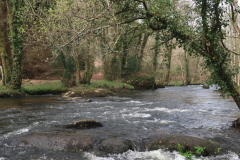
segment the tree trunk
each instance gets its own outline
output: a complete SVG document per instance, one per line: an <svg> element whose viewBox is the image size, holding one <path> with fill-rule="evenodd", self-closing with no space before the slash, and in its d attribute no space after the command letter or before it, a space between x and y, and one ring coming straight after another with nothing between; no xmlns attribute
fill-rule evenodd
<svg viewBox="0 0 240 160"><path fill-rule="evenodd" d="M182 63L180 55L179 56L180 64L182 76L182 85L184 85L184 74L183 70Z"/></svg>
<svg viewBox="0 0 240 160"><path fill-rule="evenodd" d="M185 84L183 85L189 85L191 81L190 79L189 72L189 62L188 53L185 49L184 54L185 68Z"/></svg>
<svg viewBox="0 0 240 160"><path fill-rule="evenodd" d="M138 65L138 70L139 72L142 66L142 61L144 53L144 49L147 43L149 35L148 33L145 33L144 36L140 49L140 53Z"/></svg>
<svg viewBox="0 0 240 160"><path fill-rule="evenodd" d="M159 52L159 43L160 35L159 31L158 31L155 36L155 43L154 47L153 62L153 78L155 79L156 75L157 63L158 65L157 61L157 57Z"/></svg>
<svg viewBox="0 0 240 160"><path fill-rule="evenodd" d="M171 62L172 50L172 46L168 46L168 44L166 44L167 53L166 57L167 55L167 67L166 78L165 80L168 86L169 83L169 81L171 66ZM171 40L170 45L172 45L172 41Z"/></svg>
<svg viewBox="0 0 240 160"><path fill-rule="evenodd" d="M11 87L14 89L19 89L21 88L22 80L22 74L23 50L23 33L20 32L19 29L22 25L22 21L18 12L19 12L24 3L22 0L13 0L12 3L12 12L10 33L11 41L11 49L13 63L12 66L13 67L12 74L12 82Z"/></svg>
<svg viewBox="0 0 240 160"><path fill-rule="evenodd" d="M116 55L115 54L111 54L109 57L109 61L107 73L106 80L111 81L113 80L114 76L114 75L117 73L113 70L117 68L115 66L116 60Z"/></svg>
<svg viewBox="0 0 240 160"><path fill-rule="evenodd" d="M200 57L198 57L197 60L196 68L195 69L195 73L194 71L195 75L194 78L194 82L197 82L198 80L198 67L200 59Z"/></svg>
<svg viewBox="0 0 240 160"><path fill-rule="evenodd" d="M125 34L123 37L124 41L123 39L123 53L121 57L121 78L125 77L126 75L126 66L127 60L128 50L129 44L125 41L127 40L127 36Z"/></svg>
<svg viewBox="0 0 240 160"><path fill-rule="evenodd" d="M2 66L0 66L0 73L2 77L2 85L5 86L4 74L3 71Z"/></svg>
<svg viewBox="0 0 240 160"><path fill-rule="evenodd" d="M5 44L4 43L2 34L1 29L0 27L0 54L2 61L2 82L3 86L6 86L7 78L8 73L7 70L8 72L6 60L7 58L7 53L5 48Z"/></svg>
<svg viewBox="0 0 240 160"><path fill-rule="evenodd" d="M63 64L63 68L64 72L63 73L63 77L62 81L63 85L67 87L71 86L71 81L70 83L71 79L71 75L69 71L68 70L68 66L65 55L64 56L63 51L60 51L60 57Z"/></svg>
<svg viewBox="0 0 240 160"><path fill-rule="evenodd" d="M77 72L77 79L78 79L77 83L80 84L81 84L82 80L81 78L81 74L80 71L81 71L80 67L80 63L78 58L74 58L77 60L75 60Z"/></svg>
<svg viewBox="0 0 240 160"><path fill-rule="evenodd" d="M103 68L103 73L104 79L108 79L108 64L107 57L108 53L106 48L105 47L107 44L106 35L107 37L108 29L107 29L103 31L100 39L100 45L102 54Z"/></svg>
<svg viewBox="0 0 240 160"><path fill-rule="evenodd" d="M82 84L86 84L90 85L90 81L92 77L93 73L94 63L93 57L91 57L89 56L91 55L87 55L85 61L85 69L83 77ZM91 59L91 60L90 62L90 57Z"/></svg>

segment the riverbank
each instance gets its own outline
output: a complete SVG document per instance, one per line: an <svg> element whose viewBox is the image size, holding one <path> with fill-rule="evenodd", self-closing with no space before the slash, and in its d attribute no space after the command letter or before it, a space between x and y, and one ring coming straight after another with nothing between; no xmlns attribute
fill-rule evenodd
<svg viewBox="0 0 240 160"><path fill-rule="evenodd" d="M108 81L102 80L92 81L90 85L87 85L79 84L76 86L68 88L63 86L60 80L33 80L25 79L23 81L21 90L18 91L4 87L0 84L0 97L4 98L5 97L16 97L30 95L37 95L56 94L60 94L72 92L76 93L75 96L72 94L70 94L70 97L74 97L78 96L83 97L97 97L106 96L115 92L119 92L132 90L135 88L134 87L130 85L125 83Z"/></svg>
<svg viewBox="0 0 240 160"><path fill-rule="evenodd" d="M167 84L164 85L166 86L185 86L182 81L172 81ZM200 85L205 83L203 82L198 81L196 82L190 82L190 85Z"/></svg>
<svg viewBox="0 0 240 160"><path fill-rule="evenodd" d="M110 95L117 92L126 92L130 90L139 90L139 86L136 86L136 88L132 85L126 83L116 82L115 81L97 80L91 81L90 85L77 84L79 85L72 87L68 88L63 86L60 80L36 80L24 79L22 83L22 88L18 91L4 87L3 87L1 83L0 84L0 98L11 97L17 97L31 95L36 95L57 94L61 94L73 92L75 92L71 94L67 94L71 97L80 97L78 96L85 97L99 97ZM165 86L183 86L182 81L172 81L167 85L160 85L156 88L164 88ZM190 84L191 85L199 85L203 83L199 82L195 82ZM144 88L145 87L140 85L140 87Z"/></svg>

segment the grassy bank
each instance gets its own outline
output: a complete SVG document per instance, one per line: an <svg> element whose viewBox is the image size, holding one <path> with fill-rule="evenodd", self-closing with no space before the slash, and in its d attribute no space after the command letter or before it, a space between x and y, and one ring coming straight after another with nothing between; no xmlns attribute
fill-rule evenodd
<svg viewBox="0 0 240 160"><path fill-rule="evenodd" d="M30 95L34 95L51 94L58 94L68 91L68 88L64 87L61 82L60 80L55 80L51 81L47 80L47 81L37 84L31 83L27 83L22 86L22 90L26 93Z"/></svg>
<svg viewBox="0 0 240 160"><path fill-rule="evenodd" d="M134 89L134 87L128 84L119 82L109 81L103 80L99 80L97 81L92 81L91 84L93 86L99 88L99 87L109 89L114 91L114 90L118 89L122 89L124 88L132 90Z"/></svg>
<svg viewBox="0 0 240 160"><path fill-rule="evenodd" d="M168 85L165 86L184 86L182 81L171 81L171 83L170 81ZM190 85L198 85L203 84L203 82L199 82L201 81L197 82L191 82Z"/></svg>
<svg viewBox="0 0 240 160"><path fill-rule="evenodd" d="M92 81L90 85L87 85L79 84L75 87L67 88L63 86L60 80L23 80L22 86L20 90L18 91L4 87L0 83L0 97L13 97L25 95L35 95L54 94L61 94L68 91L82 91L86 92L90 91L91 92L99 88L103 88L107 90L116 91L123 89L134 89L134 87L128 84L117 82L101 80L96 81Z"/></svg>

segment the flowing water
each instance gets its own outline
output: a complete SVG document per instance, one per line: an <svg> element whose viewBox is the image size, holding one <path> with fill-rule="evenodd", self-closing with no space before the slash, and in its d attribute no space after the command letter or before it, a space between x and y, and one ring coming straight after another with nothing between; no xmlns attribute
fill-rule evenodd
<svg viewBox="0 0 240 160"><path fill-rule="evenodd" d="M235 103L231 98L227 98L223 99L213 86L209 90L201 88L203 86L188 86L186 87L169 87L152 91L136 91L103 98L92 98L93 102L86 102L86 99L65 99L59 96L48 95L44 96L31 96L23 98L16 98L0 99L0 160L14 159L70 159L93 160L169 160L182 160L186 159L177 152L170 152L162 150L149 151L141 150L138 144L144 137L148 137L154 134L180 134L209 139L217 139L221 141L229 142L229 148L237 148L228 153L215 157L202 157L193 159L216 160L238 160L239 156L240 140L239 133L230 129L231 122L240 116L240 112ZM24 146L14 146L9 143L12 138L34 133L49 132L59 130L60 126L82 119L93 119L102 122L105 127L95 129L102 134L110 134L123 137L135 142L135 151L129 151L122 154L110 154L105 157L96 156L92 153L83 152L79 153L72 153L52 151L35 148L31 148Z"/></svg>

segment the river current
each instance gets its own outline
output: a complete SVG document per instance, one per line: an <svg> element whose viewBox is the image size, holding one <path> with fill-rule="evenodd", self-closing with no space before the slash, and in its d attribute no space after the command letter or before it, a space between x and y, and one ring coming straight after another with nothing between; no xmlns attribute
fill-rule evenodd
<svg viewBox="0 0 240 160"><path fill-rule="evenodd" d="M229 129L232 121L240 117L240 112L232 98L222 98L216 88L204 89L200 85L194 86L182 87L168 87L151 91L135 91L102 98L91 98L93 102L89 103L84 98L80 99L67 99L60 96L47 95L45 96L30 96L22 98L14 98L0 99L0 160L14 159L32 159L36 160L49 159L55 160L60 159L101 160L182 160L186 159L176 151L172 152L164 150L147 151L141 149L138 145L138 141L153 134L180 134L208 139L216 139L229 142L229 148L237 148L223 155L214 157L195 157L192 159L215 160L239 160L240 150L240 133ZM30 148L23 146L13 146L9 143L12 138L34 133L49 132L58 130L63 125L83 119L93 119L102 122L104 126L97 129L101 134L110 133L117 136L124 136L125 138L135 142L135 151L128 151L122 154L110 154L105 157L101 157L88 152L74 153L59 152L46 150L35 148Z"/></svg>

